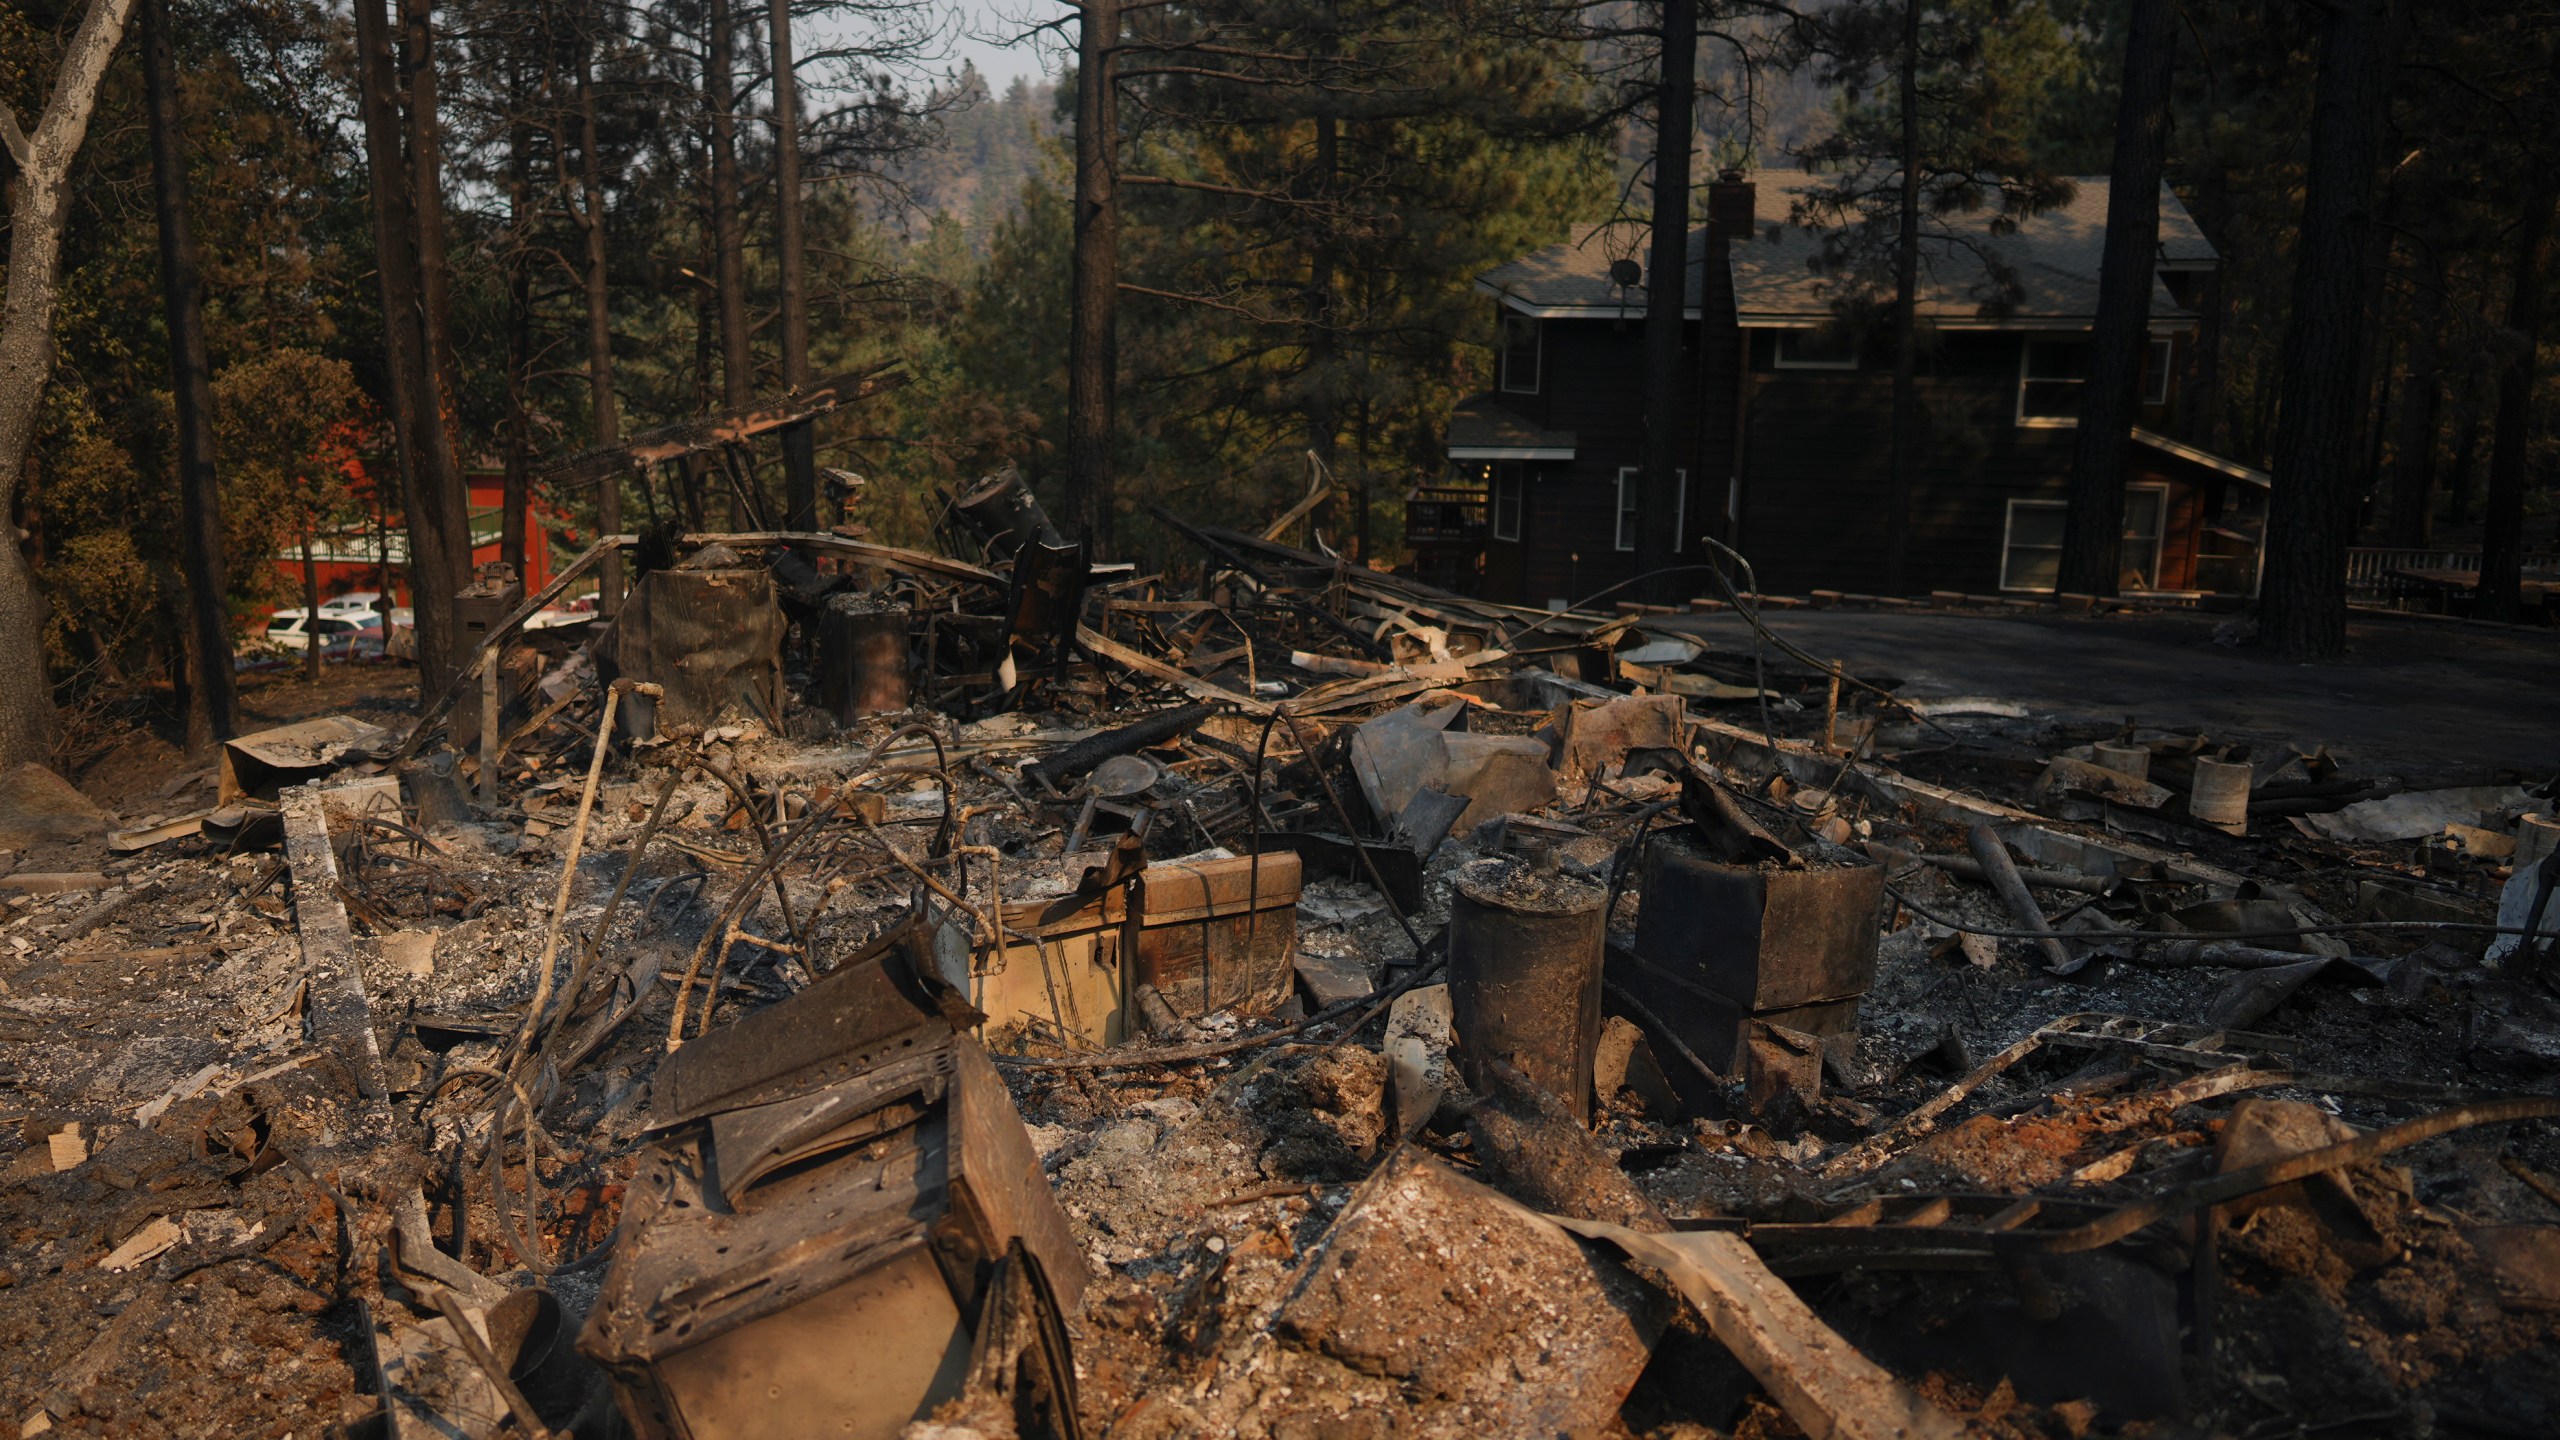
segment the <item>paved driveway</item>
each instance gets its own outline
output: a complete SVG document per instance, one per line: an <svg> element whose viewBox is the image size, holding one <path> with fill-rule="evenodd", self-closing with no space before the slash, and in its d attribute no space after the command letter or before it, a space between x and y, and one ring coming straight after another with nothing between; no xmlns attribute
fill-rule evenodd
<svg viewBox="0 0 2560 1440"><path fill-rule="evenodd" d="M2307 749L2319 743L2362 767L2417 778L2474 769L2560 773L2560 635L2361 617L2350 628L2350 656L2337 663L2287 664L2211 642L2215 617L2155 615L2079 618L1856 610L1770 612L1770 627L1816 655L1841 657L1855 670L1900 675L1913 698L1991 695L2069 717L2114 720L2133 714L2152 726L2197 725L2233 739L2287 739ZM1666 623L1707 639L1720 650L1749 653L1750 633L1738 616L1675 617Z"/></svg>

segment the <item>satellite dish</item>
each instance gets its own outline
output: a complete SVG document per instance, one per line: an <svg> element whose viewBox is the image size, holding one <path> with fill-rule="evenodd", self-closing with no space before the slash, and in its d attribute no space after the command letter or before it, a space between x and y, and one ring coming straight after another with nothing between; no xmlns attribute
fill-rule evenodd
<svg viewBox="0 0 2560 1440"><path fill-rule="evenodd" d="M1612 262L1609 272L1610 280L1620 288L1638 286L1642 280L1642 269L1639 262L1631 258L1623 258Z"/></svg>

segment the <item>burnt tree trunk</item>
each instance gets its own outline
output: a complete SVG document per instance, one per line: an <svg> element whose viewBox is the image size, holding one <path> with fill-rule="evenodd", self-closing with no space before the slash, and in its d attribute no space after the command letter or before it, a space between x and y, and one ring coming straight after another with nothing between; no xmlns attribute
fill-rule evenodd
<svg viewBox="0 0 2560 1440"><path fill-rule="evenodd" d="M599 119L592 64L602 36L593 9L587 12L590 32L580 38L574 91L578 110L580 164L578 215L585 243L581 278L585 309L592 445L609 446L619 442L619 424L614 375L602 159L599 150ZM624 560L619 551L606 554L599 568L599 611L607 617L619 613L624 590ZM622 476L616 473L599 480L596 499L597 528L602 536L620 533Z"/></svg>
<svg viewBox="0 0 2560 1440"><path fill-rule="evenodd" d="M2171 0L2135 0L2131 7L2095 315L2074 449L2072 481L2057 585L2060 591L2107 596L2116 595L2122 580L2126 453L2149 347L2149 305L2154 284L2159 222L2158 197L2164 160L2175 44Z"/></svg>
<svg viewBox="0 0 2560 1440"><path fill-rule="evenodd" d="M2355 444L2366 260L2369 254L2379 114L2385 89L2381 39L2388 0L2339 0L2323 18L2303 215L2288 324L2281 349L2281 396L2273 449L2275 472L2261 601L2261 635L2277 656L2296 660L2337 658L2344 650L2346 617L2345 568L2355 509Z"/></svg>
<svg viewBox="0 0 2560 1440"><path fill-rule="evenodd" d="M1905 0L1897 81L1900 127L1897 230L1894 259L1895 299L1893 314L1895 357L1891 401L1891 453L1887 503L1887 538L1884 594L1901 595L1908 591L1908 542L1919 449L1916 383L1917 349L1916 294L1918 259L1920 174L1918 64L1920 33L1920 0Z"/></svg>
<svg viewBox="0 0 2560 1440"><path fill-rule="evenodd" d="M709 118L712 232L724 403L732 409L745 407L752 400L753 380L745 286L734 92L734 20L728 0L709 0L704 74L705 102Z"/></svg>
<svg viewBox="0 0 2560 1440"><path fill-rule="evenodd" d="M2447 277L2442 248L2421 239L2421 268L2410 303L2411 342L2396 435L2390 512L2384 529L2389 544L2405 547L2421 547L2430 541L2437 441L2442 411L2443 349L2440 331L2444 321Z"/></svg>
<svg viewBox="0 0 2560 1440"><path fill-rule="evenodd" d="M2560 173L2545 164L2534 167L2522 217L2506 326L2509 353L2499 372L2486 500L2477 615L2483 619L2513 622L2520 619L2524 510L2533 393L2542 328L2545 276L2552 261L2554 208L2560 204Z"/></svg>
<svg viewBox="0 0 2560 1440"><path fill-rule="evenodd" d="M1695 0L1662 0L1652 205L1643 332L1644 376L1644 421L1633 549L1638 573L1647 577L1638 591L1647 602L1665 603L1675 594L1677 578L1667 574L1682 540L1679 422L1689 411L1679 373L1685 325L1688 215L1694 123L1697 17Z"/></svg>
<svg viewBox="0 0 2560 1440"><path fill-rule="evenodd" d="M441 116L431 0L401 0L404 26L408 176L413 190L412 208L423 321L436 402L435 415L451 446L458 443L460 375L451 322L451 276L441 180ZM467 578L469 551L466 545L462 563Z"/></svg>
<svg viewBox="0 0 2560 1440"><path fill-rule="evenodd" d="M796 391L810 383L803 196L799 144L799 106L793 55L789 0L769 0L769 40L773 72L775 168L780 305L779 326L781 383ZM803 421L783 428L778 438L785 472L785 527L792 530L815 531L819 524L813 422Z"/></svg>
<svg viewBox="0 0 2560 1440"><path fill-rule="evenodd" d="M354 0L360 107L371 194L376 277L385 329L384 358L409 549L409 566L422 692L433 696L450 684L460 664L452 615L453 601L469 568L470 543L459 469L441 403L424 311L418 242L423 230L413 210L414 192L407 162L389 22L381 0Z"/></svg>
<svg viewBox="0 0 2560 1440"><path fill-rule="evenodd" d="M1116 425L1116 314L1119 266L1115 144L1117 113L1113 68L1121 21L1118 0L1081 0L1078 44L1077 101L1065 504L1095 556L1112 554Z"/></svg>
<svg viewBox="0 0 2560 1440"><path fill-rule="evenodd" d="M1308 447L1323 466L1328 483L1336 476L1337 441L1340 428L1339 395L1340 350L1335 333L1334 295L1338 265L1335 227L1329 218L1319 218L1309 258L1305 335L1306 364L1303 413ZM1316 158L1316 200L1320 205L1331 199L1338 166L1338 119L1330 113L1322 113L1313 121ZM1334 522L1334 504L1329 496L1316 510L1311 523L1318 531ZM1340 530L1336 527L1336 545L1344 543Z"/></svg>
<svg viewBox="0 0 2560 1440"><path fill-rule="evenodd" d="M141 0L141 24L163 292L169 341L181 526L181 565L187 602L184 623L187 690L186 748L198 756L237 732L237 708L221 515L211 424L210 373L197 249L188 214L188 191L176 81L165 0Z"/></svg>
<svg viewBox="0 0 2560 1440"><path fill-rule="evenodd" d="M14 521L30 447L55 353L53 323L59 296L59 248L71 196L68 171L86 135L103 77L130 15L133 0L93 0L58 63L52 92L33 132L24 132L5 103L0 103L0 138L16 168L7 192L11 226L5 290L0 290L0 521ZM14 529L0 540L0 764L51 763L55 721L43 636L49 609Z"/></svg>
<svg viewBox="0 0 2560 1440"><path fill-rule="evenodd" d="M319 608L317 569L313 548L314 517L307 513L302 516L299 537L299 547L304 605L305 679L316 684L321 678L324 639Z"/></svg>
<svg viewBox="0 0 2560 1440"><path fill-rule="evenodd" d="M501 545L500 559L519 578L525 577L531 444L528 396L533 344L530 252L525 242L530 223L530 133L520 119L510 126L507 176L510 234L505 262L507 359L506 363ZM511 73L512 101L520 116L525 102L521 72Z"/></svg>

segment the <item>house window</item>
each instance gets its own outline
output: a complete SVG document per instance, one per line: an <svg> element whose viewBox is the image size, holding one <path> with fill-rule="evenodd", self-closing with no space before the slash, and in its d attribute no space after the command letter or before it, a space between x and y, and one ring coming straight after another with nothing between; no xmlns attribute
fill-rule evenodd
<svg viewBox="0 0 2560 1440"><path fill-rule="evenodd" d="M2023 426L2076 425L2087 364L2087 342L2077 339L2031 339L2024 340L2016 422Z"/></svg>
<svg viewBox="0 0 2560 1440"><path fill-rule="evenodd" d="M2169 402L2172 368L2174 357L2174 342L2168 337L2154 337L2148 343L2145 356L2145 366L2141 384L2141 403L2147 406L2164 406Z"/></svg>
<svg viewBox="0 0 2560 1440"><path fill-rule="evenodd" d="M1621 467L1617 472L1616 497L1615 550L1630 552L1638 548L1639 518L1642 487L1640 467ZM1678 554L1685 549L1687 470L1680 467L1674 471L1677 480L1673 529L1673 551Z"/></svg>
<svg viewBox="0 0 2560 1440"><path fill-rule="evenodd" d="M1492 479L1491 524L1493 537L1498 540L1516 541L1520 538L1522 514L1524 507L1524 479L1521 468L1517 463L1502 463L1494 466Z"/></svg>
<svg viewBox="0 0 2560 1440"><path fill-rule="evenodd" d="M1506 393L1534 394L1539 390L1542 353L1542 325L1533 318L1506 312L1502 314L1499 341L1499 388Z"/></svg>
<svg viewBox="0 0 2560 1440"><path fill-rule="evenodd" d="M1818 330L1781 330L1776 333L1774 365L1780 369L1853 370L1858 366L1857 337L1842 328L1826 328Z"/></svg>
<svg viewBox="0 0 2560 1440"><path fill-rule="evenodd" d="M2000 586L2005 591L2051 592L2057 588L2067 503L2053 500L2011 500L2008 507ZM2128 487L2118 583L2121 590L2157 589L2167 506L2166 486Z"/></svg>

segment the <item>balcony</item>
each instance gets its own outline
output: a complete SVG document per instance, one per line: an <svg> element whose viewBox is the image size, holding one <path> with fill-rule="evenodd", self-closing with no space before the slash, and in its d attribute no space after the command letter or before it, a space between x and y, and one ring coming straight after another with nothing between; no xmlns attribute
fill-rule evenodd
<svg viewBox="0 0 2560 1440"><path fill-rule="evenodd" d="M1485 540L1488 496L1481 488L1417 486L1406 497L1405 538L1411 546L1478 546Z"/></svg>

